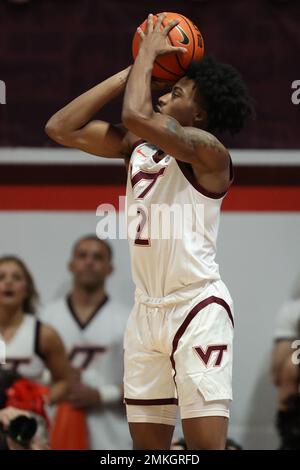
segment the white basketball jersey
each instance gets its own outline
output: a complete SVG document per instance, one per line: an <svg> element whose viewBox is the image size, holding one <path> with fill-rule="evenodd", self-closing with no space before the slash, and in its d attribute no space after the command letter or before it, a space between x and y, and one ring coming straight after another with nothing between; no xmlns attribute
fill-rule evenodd
<svg viewBox="0 0 300 470"><path fill-rule="evenodd" d="M39 332L41 324L32 314L24 314L22 323L18 328L13 337L6 343L0 333L0 339L6 344L6 363L0 366L4 369L9 370L13 370L22 376L29 379L38 381L42 381L43 371L45 366L43 361L39 354L38 348Z"/></svg>
<svg viewBox="0 0 300 470"><path fill-rule="evenodd" d="M68 353L71 365L81 370L82 381L88 385L96 388L101 385L111 384L120 385L123 381L123 336L129 312L120 304L107 298L97 308L86 324L81 324L74 310L69 297L52 303L45 308L41 315L42 320L55 328L61 337ZM125 413L122 406L116 407L106 408L98 411L94 409L87 412L87 419L91 449L129 449L131 441L128 430Z"/></svg>
<svg viewBox="0 0 300 470"><path fill-rule="evenodd" d="M166 155L155 146L148 143L139 141L133 151L130 161L127 183L127 222L133 277L136 286L144 293L152 297L163 297L193 284L216 280L220 278L218 265L215 260L217 239L221 206L225 193L219 194L212 193L201 187L196 181L191 165L178 161L170 155Z"/></svg>

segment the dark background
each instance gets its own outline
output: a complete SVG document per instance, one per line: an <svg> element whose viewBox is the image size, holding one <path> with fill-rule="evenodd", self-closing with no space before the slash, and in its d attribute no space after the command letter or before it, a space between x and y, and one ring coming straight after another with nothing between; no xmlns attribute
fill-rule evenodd
<svg viewBox="0 0 300 470"><path fill-rule="evenodd" d="M177 11L191 18L199 27L204 37L206 54L214 55L218 60L231 63L241 72L256 102L257 118L238 137L225 139L225 144L238 148L300 148L300 107L291 103L291 83L300 77L300 2L296 0L285 1L257 0L197 0L173 1L113 0L109 2L98 0L34 0L24 5L11 4L8 0L0 0L0 80L6 81L7 93L7 105L0 105L0 146L55 146L44 133L43 128L46 121L53 113L77 95L131 63L131 40L137 25L141 23L149 12ZM120 100L108 106L100 116L115 123L120 121Z"/></svg>

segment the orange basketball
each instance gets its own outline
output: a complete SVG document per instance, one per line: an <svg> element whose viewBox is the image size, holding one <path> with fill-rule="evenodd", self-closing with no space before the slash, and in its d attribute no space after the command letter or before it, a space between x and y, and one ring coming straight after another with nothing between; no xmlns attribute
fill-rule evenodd
<svg viewBox="0 0 300 470"><path fill-rule="evenodd" d="M153 67L152 77L168 81L172 81L177 80L183 76L191 61L194 60L200 60L204 54L204 43L203 38L198 28L191 20L180 14L167 12L162 24L162 30L171 20L180 19L180 22L169 32L168 37L169 40L172 45L178 47L185 47L188 51L184 54L170 54L157 57ZM140 45L141 39L136 30L132 44L132 51L134 59L136 58ZM145 20L140 26L143 32L146 30L147 20ZM153 24L155 25L159 14L153 15Z"/></svg>

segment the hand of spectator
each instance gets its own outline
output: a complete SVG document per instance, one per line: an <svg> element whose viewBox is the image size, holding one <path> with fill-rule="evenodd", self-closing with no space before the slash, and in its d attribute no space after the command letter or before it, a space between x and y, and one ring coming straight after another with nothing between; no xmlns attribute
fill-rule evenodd
<svg viewBox="0 0 300 470"><path fill-rule="evenodd" d="M4 429L7 429L11 421L19 416L25 416L23 415L30 417L30 413L27 411L22 410L12 407L7 407L5 408L0 410L0 423L3 425Z"/></svg>
<svg viewBox="0 0 300 470"><path fill-rule="evenodd" d="M80 383L73 384L70 388L70 390L66 398L69 403L76 408L80 408L99 407L101 404L101 399L98 390L95 389L85 384L78 382Z"/></svg>
<svg viewBox="0 0 300 470"><path fill-rule="evenodd" d="M77 383L81 381L81 369L79 368L72 367L72 380Z"/></svg>
<svg viewBox="0 0 300 470"><path fill-rule="evenodd" d="M28 411L19 409L12 407L7 407L0 410L0 422L5 430L8 428L11 421L20 416L25 416L29 417L32 415ZM49 445L40 441L39 438L34 437L31 441L29 449L32 450L49 450ZM23 447L8 436L6 438L7 445L10 450L25 450Z"/></svg>

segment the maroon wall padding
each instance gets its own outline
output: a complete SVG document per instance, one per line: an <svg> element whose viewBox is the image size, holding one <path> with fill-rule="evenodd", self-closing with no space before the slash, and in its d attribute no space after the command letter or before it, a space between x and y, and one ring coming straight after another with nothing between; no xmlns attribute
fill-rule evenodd
<svg viewBox="0 0 300 470"><path fill-rule="evenodd" d="M133 0L74 0L70 1L52 0L34 0L23 6L10 4L3 0L0 5L0 79L7 83L7 105L0 105L0 145L39 146L53 145L44 133L43 128L46 121L53 113L74 97L131 62L131 40L136 27L150 11L177 11L191 18L200 28L205 38L206 52L225 62L230 62L240 70L257 103L257 120L233 140L229 138L224 142L233 147L256 148L300 148L299 130L300 106L293 105L291 99L291 83L299 78L300 36L299 32L300 14L300 2L291 0L285 4L276 4L270 0L212 0L208 1L186 0L147 1ZM120 120L120 100L101 112L103 118L116 122Z"/></svg>

